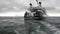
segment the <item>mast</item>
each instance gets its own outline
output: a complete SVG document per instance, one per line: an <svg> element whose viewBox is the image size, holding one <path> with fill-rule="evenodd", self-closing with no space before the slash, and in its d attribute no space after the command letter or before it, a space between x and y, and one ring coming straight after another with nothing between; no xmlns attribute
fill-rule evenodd
<svg viewBox="0 0 60 34"><path fill-rule="evenodd" d="M36 0L36 1L38 5L38 0Z"/></svg>

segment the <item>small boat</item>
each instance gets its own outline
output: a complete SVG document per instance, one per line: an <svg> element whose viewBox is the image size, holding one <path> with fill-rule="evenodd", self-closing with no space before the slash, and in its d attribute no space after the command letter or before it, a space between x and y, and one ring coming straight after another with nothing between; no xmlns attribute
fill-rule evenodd
<svg viewBox="0 0 60 34"><path fill-rule="evenodd" d="M41 7L41 2L39 2L39 6L36 7L32 7L32 4L30 3L30 7L29 10L27 12L25 12L25 14L24 14L24 19L43 20L46 18L46 12L45 12L45 8ZM29 12L28 12L29 11Z"/></svg>

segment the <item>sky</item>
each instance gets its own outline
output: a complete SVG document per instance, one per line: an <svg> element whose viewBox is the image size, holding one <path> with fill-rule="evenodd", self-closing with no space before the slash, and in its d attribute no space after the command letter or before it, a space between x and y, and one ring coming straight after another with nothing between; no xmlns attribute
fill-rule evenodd
<svg viewBox="0 0 60 34"><path fill-rule="evenodd" d="M24 14L27 10L29 7L29 3L32 3L34 5L32 6L37 6L36 1L34 0L0 0L0 16L24 16ZM60 0L38 0L42 2L42 6L46 8L47 15L50 16L60 16L60 3L59 5L60 1Z"/></svg>

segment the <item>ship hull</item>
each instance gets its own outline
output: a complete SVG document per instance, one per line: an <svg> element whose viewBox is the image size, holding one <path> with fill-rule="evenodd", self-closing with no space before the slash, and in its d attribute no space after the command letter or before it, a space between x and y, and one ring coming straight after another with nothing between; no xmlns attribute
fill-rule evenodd
<svg viewBox="0 0 60 34"><path fill-rule="evenodd" d="M39 13L41 12L36 13L35 12L33 16L28 14L32 14L27 12L26 12L24 16L25 21L26 19L31 20L31 19L34 20L45 20L46 18L44 15L44 13Z"/></svg>
<svg viewBox="0 0 60 34"><path fill-rule="evenodd" d="M32 18L28 17L23 19L26 20L45 20L47 18L45 17L30 17Z"/></svg>

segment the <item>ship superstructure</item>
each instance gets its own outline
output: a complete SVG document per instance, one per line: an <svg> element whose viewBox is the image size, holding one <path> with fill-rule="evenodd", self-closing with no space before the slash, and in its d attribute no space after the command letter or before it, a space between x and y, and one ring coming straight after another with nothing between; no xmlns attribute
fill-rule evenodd
<svg viewBox="0 0 60 34"><path fill-rule="evenodd" d="M46 13L45 9L46 11L46 9L41 6L41 2L39 2L36 0L36 1L38 5L39 6L33 7L31 2L30 5L29 3L30 7L28 10L30 11L28 12L29 11L25 12L24 18L27 19L41 19L45 17Z"/></svg>

